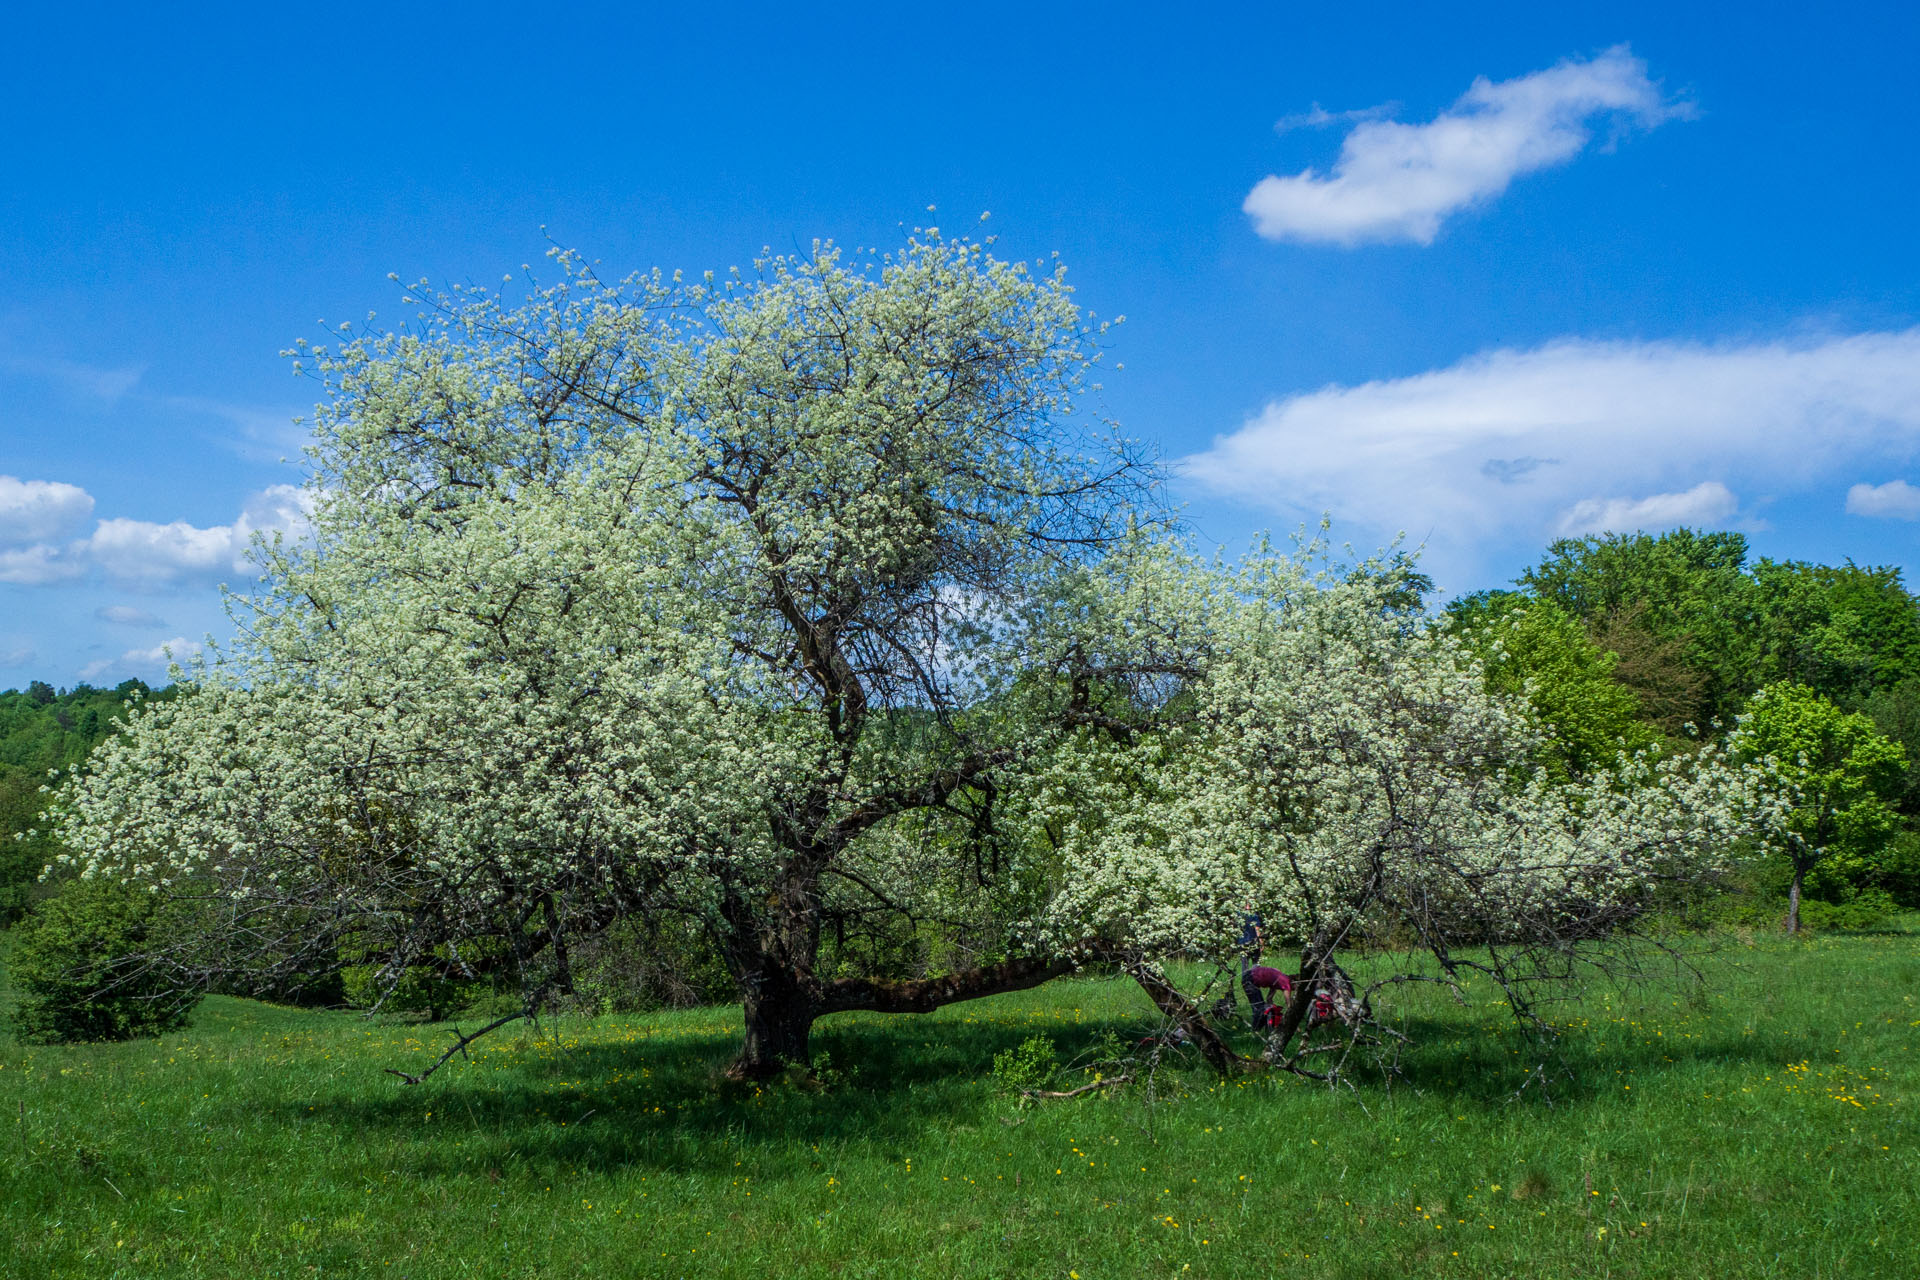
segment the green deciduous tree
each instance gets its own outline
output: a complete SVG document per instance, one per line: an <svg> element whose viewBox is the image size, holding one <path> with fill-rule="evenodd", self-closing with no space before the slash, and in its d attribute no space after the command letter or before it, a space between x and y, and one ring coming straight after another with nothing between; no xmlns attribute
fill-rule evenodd
<svg viewBox="0 0 1920 1280"><path fill-rule="evenodd" d="M1761 560L1753 570L1762 649L1763 678L1767 683L1788 682L1807 686L1844 708L1857 709L1876 693L1920 677L1920 603L1905 590L1898 568L1866 568L1850 563L1837 567L1806 563Z"/></svg>
<svg viewBox="0 0 1920 1280"><path fill-rule="evenodd" d="M1730 721L1756 685L1758 646L1752 584L1744 571L1747 551L1744 535L1728 532L1705 533L1683 528L1657 536L1612 534L1556 541L1541 561L1517 580L1539 598L1550 600L1586 625L1599 643L1621 656L1623 681L1641 693L1656 721L1676 728L1675 719L1705 727L1710 720ZM1677 646L1679 659L1693 680L1676 679L1654 648L1663 643Z"/></svg>
<svg viewBox="0 0 1920 1280"><path fill-rule="evenodd" d="M1527 698L1550 733L1544 758L1560 775L1583 775L1652 744L1653 735L1641 720L1641 705L1636 693L1615 678L1619 658L1591 641L1579 623L1551 600L1534 599L1518 592L1484 592L1455 601L1447 610L1449 624L1482 660L1490 690Z"/></svg>
<svg viewBox="0 0 1920 1280"><path fill-rule="evenodd" d="M1790 859L1792 871L1786 928L1798 932L1801 895L1808 873L1830 859L1866 860L1884 848L1898 829L1890 802L1899 794L1906 764L1904 751L1877 732L1871 719L1862 714L1845 712L1804 685L1771 685L1753 698L1731 742L1738 757L1767 767L1790 804L1777 829Z"/></svg>

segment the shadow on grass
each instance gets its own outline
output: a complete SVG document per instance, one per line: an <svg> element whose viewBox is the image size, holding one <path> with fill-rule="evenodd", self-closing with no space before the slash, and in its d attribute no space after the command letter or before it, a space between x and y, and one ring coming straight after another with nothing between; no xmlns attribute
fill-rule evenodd
<svg viewBox="0 0 1920 1280"><path fill-rule="evenodd" d="M1616 1094L1624 1082L1658 1091L1662 1076L1691 1070L1701 1064L1775 1064L1788 1057L1792 1042L1783 1034L1717 1030L1701 1036L1676 1037L1654 1036L1623 1043L1628 1033L1617 1028L1574 1030L1553 1037L1530 1032L1513 1022L1493 1031L1435 1018L1411 1017L1395 1024L1408 1041L1389 1061L1378 1051L1357 1049L1347 1061L1346 1079L1370 1099L1408 1090L1484 1107L1549 1103L1556 1107L1585 1105Z"/></svg>
<svg viewBox="0 0 1920 1280"><path fill-rule="evenodd" d="M666 1172L724 1174L744 1163L758 1180L804 1175L843 1149L890 1161L926 1152L943 1134L997 1124L1011 1109L993 1106L992 1058L1037 1033L1052 1035L1065 1062L1112 1033L1131 1043L1141 1031L1141 1019L1115 1014L1063 1026L921 1018L825 1025L815 1033L814 1051L838 1081L826 1089L783 1083L758 1088L726 1081L723 1072L738 1046L731 1033L668 1033L630 1042L595 1042L506 1064L453 1065L425 1085L331 1098L316 1116L291 1099L272 1108L285 1123L320 1121L392 1144L392 1159L421 1176L497 1175L501 1172L606 1171L638 1166ZM1439 1018L1415 1018L1400 1025L1413 1041L1390 1078L1376 1066L1355 1059L1350 1079L1370 1107L1412 1092L1479 1106L1538 1105L1543 1094L1528 1082L1528 1067L1544 1062L1548 1098L1558 1107L1587 1105L1617 1095L1624 1076L1656 1096L1663 1076L1702 1063L1778 1063L1788 1048L1778 1037L1730 1032L1639 1045L1617 1027L1582 1029L1546 1043L1527 1039L1513 1025L1497 1031ZM1175 1061L1170 1080L1203 1089L1214 1079L1203 1067ZM1255 1089L1233 1105L1264 1106L1272 1096Z"/></svg>
<svg viewBox="0 0 1920 1280"><path fill-rule="evenodd" d="M497 1067L479 1055L473 1068L454 1062L424 1084L331 1099L321 1108L326 1122L403 1141L417 1135L405 1159L416 1172L439 1174L475 1168L474 1150L487 1152L494 1168L514 1164L603 1170L641 1164L674 1171L724 1172L751 1148L757 1177L778 1174L783 1152L795 1173L810 1164L793 1153L854 1143L883 1158L898 1159L926 1151L930 1133L989 1120L992 1059L1038 1032L1055 1037L1063 1062L1111 1032L1138 1035L1137 1022L1120 1016L1049 1027L902 1018L894 1021L823 1027L815 1032L812 1050L833 1083L748 1085L728 1080L723 1071L738 1050L737 1036L714 1033L666 1035L628 1042L591 1042ZM321 1119L292 1098L272 1106L277 1118L290 1123ZM450 1130L464 1130L466 1146L456 1153L445 1140ZM427 1110L448 1127L422 1127Z"/></svg>

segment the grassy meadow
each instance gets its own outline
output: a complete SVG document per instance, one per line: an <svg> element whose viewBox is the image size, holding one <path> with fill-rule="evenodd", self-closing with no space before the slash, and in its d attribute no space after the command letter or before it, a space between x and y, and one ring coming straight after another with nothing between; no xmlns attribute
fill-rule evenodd
<svg viewBox="0 0 1920 1280"><path fill-rule="evenodd" d="M1698 960L1709 982L1699 1001L1663 988L1600 989L1556 1015L1565 1028L1551 1106L1525 1084L1523 1047L1500 1006L1460 1007L1421 989L1407 1013L1418 1042L1393 1083L1362 1077L1350 1091L1285 1077L1219 1083L1200 1070L1161 1072L1153 1087L1017 1108L995 1085L992 1058L1038 1034L1053 1038L1064 1061L1148 1026L1146 1001L1124 983L1083 978L920 1017L836 1016L816 1033L830 1087L733 1087L720 1078L738 1032L737 1009L566 1020L499 1032L417 1088L382 1070L419 1068L446 1042L448 1030L210 998L187 1031L156 1041L49 1049L0 1038L0 1272L9 1277L525 1276L1230 1277L1912 1276L1920 1273L1920 1052L1920 919L1880 934L1720 941Z"/></svg>

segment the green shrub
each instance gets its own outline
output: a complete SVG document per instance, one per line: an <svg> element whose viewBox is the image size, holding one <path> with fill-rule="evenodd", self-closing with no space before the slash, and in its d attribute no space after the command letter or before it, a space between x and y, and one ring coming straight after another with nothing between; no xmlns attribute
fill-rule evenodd
<svg viewBox="0 0 1920 1280"><path fill-rule="evenodd" d="M16 928L9 966L17 997L12 1019L21 1038L42 1043L121 1040L161 1034L184 1025L198 995L182 990L163 963L149 957L163 910L158 899L145 890L106 880L74 880L43 902Z"/></svg>
<svg viewBox="0 0 1920 1280"><path fill-rule="evenodd" d="M1858 931L1878 928L1885 925L1898 908L1891 896L1879 889L1862 889L1845 902L1831 902L1814 899L1803 900L1801 907L1802 926L1817 931Z"/></svg>
<svg viewBox="0 0 1920 1280"><path fill-rule="evenodd" d="M1016 1049L1009 1049L996 1054L993 1061L992 1076L999 1091L1013 1096L1024 1103L1028 1091L1046 1089L1059 1070L1056 1044L1051 1038L1043 1035L1028 1038Z"/></svg>

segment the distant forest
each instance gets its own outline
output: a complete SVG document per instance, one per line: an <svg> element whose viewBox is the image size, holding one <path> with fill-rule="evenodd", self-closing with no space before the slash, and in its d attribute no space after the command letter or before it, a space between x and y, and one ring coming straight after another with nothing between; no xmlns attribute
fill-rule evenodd
<svg viewBox="0 0 1920 1280"><path fill-rule="evenodd" d="M1661 535L1613 535L1557 541L1508 588L1464 595L1441 610L1438 624L1454 628L1487 658L1489 682L1516 691L1531 686L1537 710L1564 743L1563 768L1576 773L1619 744L1676 743L1729 726L1755 691L1781 681L1805 685L1844 710L1867 714L1883 735L1906 748L1908 768L1898 807L1909 833L1920 825L1920 605L1896 568L1749 559L1747 541L1740 533L1679 530ZM109 690L80 685L60 691L41 681L0 694L0 835L33 831L45 805L48 773L81 762L110 733L129 700L172 696L131 679ZM44 890L37 878L58 850L43 831L25 839L0 839L0 925L14 921Z"/></svg>

